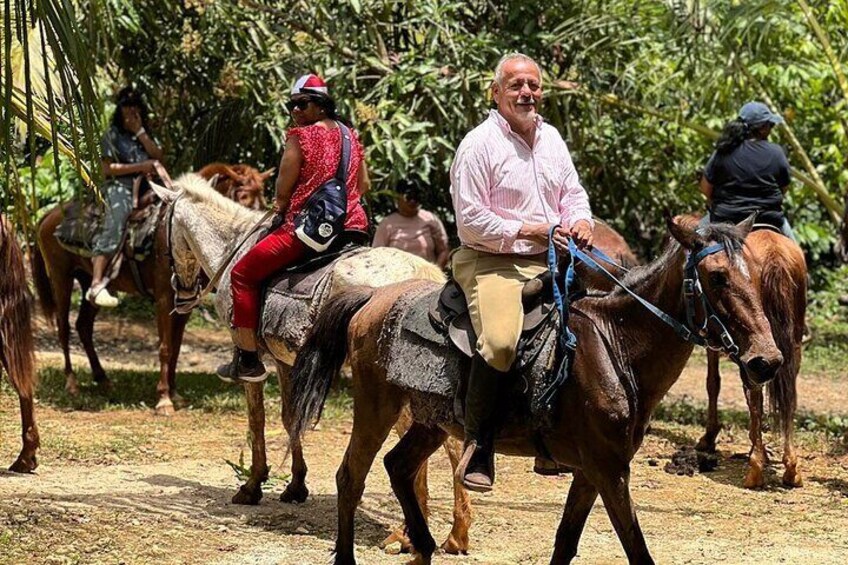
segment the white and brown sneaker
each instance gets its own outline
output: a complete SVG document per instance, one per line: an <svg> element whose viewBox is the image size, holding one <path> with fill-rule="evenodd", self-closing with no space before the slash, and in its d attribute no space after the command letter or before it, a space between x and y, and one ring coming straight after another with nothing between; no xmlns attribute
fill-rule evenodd
<svg viewBox="0 0 848 565"><path fill-rule="evenodd" d="M118 298L110 294L105 284L100 284L98 285L92 285L87 292L85 298L94 305L100 307L113 308L118 306L120 302Z"/></svg>

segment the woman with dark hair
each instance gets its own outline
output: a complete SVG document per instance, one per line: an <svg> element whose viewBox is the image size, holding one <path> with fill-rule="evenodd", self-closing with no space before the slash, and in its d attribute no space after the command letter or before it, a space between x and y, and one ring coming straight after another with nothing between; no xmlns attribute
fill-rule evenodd
<svg viewBox="0 0 848 565"><path fill-rule="evenodd" d="M758 213L757 222L772 225L794 241L795 237L782 209L783 197L790 182L790 167L782 147L766 140L774 126L784 122L782 117L772 112L766 105L759 102L749 102L741 108L738 117L726 125L706 166L700 182L700 188L707 198L709 211L702 222L725 222L738 223L753 213Z"/></svg>
<svg viewBox="0 0 848 565"><path fill-rule="evenodd" d="M287 139L279 167L274 207L283 222L241 258L231 271L231 287L233 302L234 353L232 362L219 367L217 373L222 380L229 382L260 382L266 379L265 368L257 353L256 334L259 321L262 283L274 273L295 263L306 255L309 248L296 232L295 219L304 208L312 195L327 181L334 178L341 159L343 143L341 123L348 124L336 113L336 105L322 79L312 73L299 78L291 92L291 98L286 104L296 126L287 131ZM344 230L365 231L369 222L359 199L371 187L364 159L364 150L355 133L350 128L350 152L346 180L346 210Z"/></svg>
<svg viewBox="0 0 848 565"><path fill-rule="evenodd" d="M107 206L101 231L95 238L93 248L94 253L92 283L86 298L97 306L112 307L117 306L119 300L110 294L104 282L105 271L112 257L118 250L127 219L134 206L133 186L140 176L149 177L154 175L159 162L163 157L163 151L153 139L148 131L149 126L147 122L148 109L138 92L131 87L125 87L118 94L111 126L101 140L103 174L106 180L101 192Z"/></svg>

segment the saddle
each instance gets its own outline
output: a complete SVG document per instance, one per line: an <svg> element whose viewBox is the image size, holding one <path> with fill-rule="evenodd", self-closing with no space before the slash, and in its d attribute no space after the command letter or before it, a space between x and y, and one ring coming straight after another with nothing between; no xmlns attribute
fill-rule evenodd
<svg viewBox="0 0 848 565"><path fill-rule="evenodd" d="M476 349L477 336L472 324L465 295L455 280L450 280L431 302L428 314L430 322L436 331L448 337L450 342L467 357L472 357ZM522 294L522 300L525 312L522 333L518 348L518 368L528 365L536 355L527 355L535 349L533 345L538 345L539 338L548 334L540 330L547 328L553 317L555 307L552 293L543 291L550 286L550 273L545 273L527 283Z"/></svg>
<svg viewBox="0 0 848 565"><path fill-rule="evenodd" d="M102 229L104 222L104 213L103 208L92 203L73 201L64 210L64 218L55 230L54 234L61 246L70 252L85 257L94 257L93 242ZM147 258L153 250L155 236L162 210L162 203L157 201L146 206L134 209L129 218L125 227L121 248L123 256L131 260L140 262Z"/></svg>

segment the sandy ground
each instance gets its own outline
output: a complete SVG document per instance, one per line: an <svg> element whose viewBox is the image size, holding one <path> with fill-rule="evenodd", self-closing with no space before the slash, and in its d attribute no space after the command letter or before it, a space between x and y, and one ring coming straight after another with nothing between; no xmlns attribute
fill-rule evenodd
<svg viewBox="0 0 848 565"><path fill-rule="evenodd" d="M327 563L334 542L336 518L334 477L350 430L350 415L340 410L306 438L311 496L303 505L285 505L277 499L285 484L282 465L285 437L280 433L274 400L269 398L269 457L273 481L259 507L232 506L230 499L239 484L236 474L224 460L236 461L246 449L246 418L241 411L203 400L169 418L155 418L149 409L156 377L155 337L148 326L98 324L105 367L147 372L150 391L138 394L138 403L98 404L96 409L70 411L64 402L42 400L37 412L43 440L38 473L29 477L0 472L0 563ZM678 446L695 443L699 428L657 421L633 463L632 489L642 527L657 563L845 563L848 559L848 456L836 440L809 433L799 434L805 487L791 491L779 486L779 464L769 477L769 488L754 493L741 488L747 449L745 431L732 427L720 438L721 464L716 472L686 478L668 474L662 469ZM497 489L489 495L473 495L474 519L469 556L436 555L434 563L547 563L571 477L546 478L533 474L531 460L499 457ZM357 554L359 563L404 564L409 557L387 554L377 546L402 516L379 458L371 472L357 521ZM581 543L577 563L624 563L624 555L600 501L591 515ZM843 379L812 374L801 378L801 407L814 413L847 412ZM219 331L191 330L181 366L188 373L207 371L226 355L226 335ZM449 464L441 451L431 465L432 530L439 543L449 531L452 501ZM17 404L6 386L0 399L0 462L10 464L19 450ZM703 359L695 359L671 393L675 399L703 401ZM727 370L722 408L744 408L744 399L736 376ZM41 367L62 366L50 333L39 333ZM214 383L204 399L233 391ZM75 354L74 361L83 368L83 358Z"/></svg>

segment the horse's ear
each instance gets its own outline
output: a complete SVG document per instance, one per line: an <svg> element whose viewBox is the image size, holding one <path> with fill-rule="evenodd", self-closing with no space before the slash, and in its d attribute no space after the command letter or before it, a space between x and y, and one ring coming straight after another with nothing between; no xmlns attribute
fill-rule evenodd
<svg viewBox="0 0 848 565"><path fill-rule="evenodd" d="M216 187L221 175L219 174L221 173L215 173L208 181L209 185L214 188Z"/></svg>
<svg viewBox="0 0 848 565"><path fill-rule="evenodd" d="M168 203L174 202L179 195L181 191L174 191L167 188L156 183L151 181L149 183L151 187L155 193L163 202Z"/></svg>
<svg viewBox="0 0 848 565"><path fill-rule="evenodd" d="M263 182L269 179L274 174L276 170L275 168L272 168L268 170L261 173L260 176Z"/></svg>
<svg viewBox="0 0 848 565"><path fill-rule="evenodd" d="M678 218L672 217L669 211L665 209L664 214L668 229L673 238L681 244L685 248L691 250L703 245L703 240L694 229L686 225L686 222L682 221Z"/></svg>
<svg viewBox="0 0 848 565"><path fill-rule="evenodd" d="M736 227L739 232L741 239L744 239L752 230L755 224L758 212L753 212L755 213L750 214L746 219L736 224Z"/></svg>

